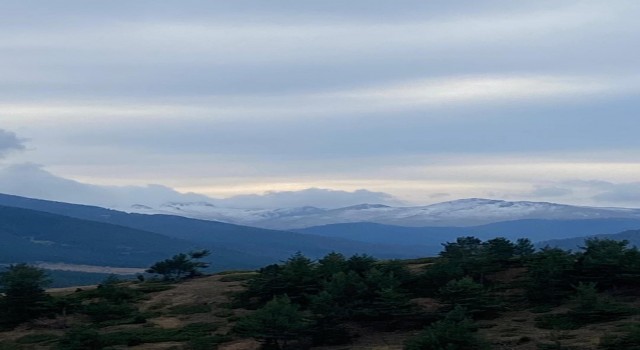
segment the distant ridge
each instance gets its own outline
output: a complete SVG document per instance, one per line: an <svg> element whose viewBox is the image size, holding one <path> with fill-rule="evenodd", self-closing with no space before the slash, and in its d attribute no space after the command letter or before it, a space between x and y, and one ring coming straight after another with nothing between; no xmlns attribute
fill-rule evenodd
<svg viewBox="0 0 640 350"><path fill-rule="evenodd" d="M478 226L497 222L530 219L563 220L573 220L615 218L640 219L640 209L587 207L545 202L515 201L475 198L469 198L423 206L409 207L394 207L378 204L364 204L334 209L326 209L310 207L271 209L244 209L204 206L198 203L173 203L154 208L131 207L125 210L139 213L179 215L201 219L219 221L265 228L290 230L323 225L347 223L369 222L389 225L415 227L432 226Z"/></svg>
<svg viewBox="0 0 640 350"><path fill-rule="evenodd" d="M518 214L535 212L537 216L545 212L553 212L558 216L584 214L581 219L526 219L502 221L481 225L411 227L368 222L358 222L324 225L289 231L265 229L207 220L195 219L177 215L128 213L99 207L40 200L0 194L0 206L30 210L31 221L38 223L53 214L63 221L83 221L85 225L105 224L112 230L130 232L125 235L113 233L101 236L111 238L99 248L111 247L115 253L121 247L129 247L131 238L146 237L143 241L165 242L162 248L145 255L141 254L131 257L114 253L110 257L103 252L105 265L141 267L151 260L196 247L208 248L214 251L212 260L216 269L252 268L284 260L299 250L314 259L335 250L347 255L366 253L382 258L408 258L437 254L444 242L455 240L458 236L475 236L485 240L500 236L514 240L523 237L536 241L604 234L640 229L640 218L636 218L638 209L610 209L577 207L535 202L510 202L494 200L472 199L443 203L428 207L398 208L370 204L330 210L311 207L263 212L263 218L302 217L340 213L374 213L383 214L388 211L407 210L402 213L421 211L464 218L465 214L479 215L498 211L500 217L504 208ZM40 238L48 228L41 225L38 232L22 232L0 231L5 235L1 237L8 253L14 251L44 252L47 244L57 240ZM43 261L92 264L79 258L87 255L73 253L56 246ZM83 243L90 246L93 232L87 228ZM19 215L15 212L5 218L4 223L8 225ZM632 218L605 217L593 219L592 216L627 215ZM142 240L135 249L143 252ZM75 257L72 262L64 257ZM117 257L119 264L111 262Z"/></svg>
<svg viewBox="0 0 640 350"><path fill-rule="evenodd" d="M640 219L609 218L610 219L557 220L529 219L499 222L484 225L464 227L407 227L369 223L350 223L325 225L296 230L298 232L334 237L339 237L375 243L415 244L435 247L435 252L439 251L443 242L452 241L461 236L474 236L484 240L494 238L499 236L514 240L518 238L528 238L535 242L564 238L569 238L599 234L611 234L629 230L640 229Z"/></svg>
<svg viewBox="0 0 640 350"><path fill-rule="evenodd" d="M610 239L618 241L626 240L629 241L630 246L640 247L640 228L635 230L629 230L612 234L605 234L589 235L580 237L576 237L564 239L558 239L539 242L537 246L541 248L547 246L561 248L567 250L578 250L583 247L586 239L591 238Z"/></svg>
<svg viewBox="0 0 640 350"><path fill-rule="evenodd" d="M41 200L9 195L0 194L0 205L17 208L35 210L71 218L129 228L183 241L192 246L211 248L214 252L212 259L215 268L245 268L258 267L288 258L298 250L312 257L319 257L334 250L348 255L365 253L384 258L416 257L424 252L424 248L417 246L403 246L362 242L332 237L317 236L306 234L257 228L204 220L199 220L173 215L149 215L123 212L98 207ZM185 245L175 245L176 251L186 249ZM129 238L135 239L133 232ZM121 237L126 240L120 244L125 244L127 237Z"/></svg>
<svg viewBox="0 0 640 350"><path fill-rule="evenodd" d="M0 263L31 262L40 261L109 266L138 267L145 267L154 261L179 252L197 248L196 244L154 233L122 226L73 218L66 216L20 208L0 206Z"/></svg>

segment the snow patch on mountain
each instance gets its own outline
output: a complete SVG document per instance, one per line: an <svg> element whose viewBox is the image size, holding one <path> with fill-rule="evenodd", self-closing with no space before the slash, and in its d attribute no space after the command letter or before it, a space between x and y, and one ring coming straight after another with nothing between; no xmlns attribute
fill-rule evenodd
<svg viewBox="0 0 640 350"><path fill-rule="evenodd" d="M584 219L607 218L640 218L640 209L620 208L605 208L574 206L544 202L510 201L476 198L472 198L414 207L394 207L378 204L364 204L335 209L326 209L309 206L291 208L265 209L224 208L205 202L167 203L156 208L136 205L126 211L149 214L169 214L207 220L212 220L259 227L278 229L289 229L339 223L368 222L406 226L466 226L486 224L494 222L524 219Z"/></svg>

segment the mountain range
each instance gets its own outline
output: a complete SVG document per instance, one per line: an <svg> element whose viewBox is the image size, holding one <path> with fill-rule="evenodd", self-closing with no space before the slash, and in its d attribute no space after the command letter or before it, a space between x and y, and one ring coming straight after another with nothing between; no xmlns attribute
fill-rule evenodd
<svg viewBox="0 0 640 350"><path fill-rule="evenodd" d="M144 268L158 260L193 249L209 249L213 251L211 259L215 270L250 269L284 260L299 251L314 259L333 251L345 254L368 254L381 258L409 258L439 254L443 244L462 236L475 236L484 240L500 236L513 240L524 237L540 244L575 249L583 243L586 236L597 235L628 240L640 245L640 209L596 208L532 202L514 202L480 199L468 199L421 207L396 207L366 204L336 209L324 209L309 207L272 210L249 210L220 208L207 203L169 203L159 209L137 206L128 212L98 207L50 201L0 194L0 264L20 262L37 262ZM264 227L297 227L301 228L284 230ZM227 222L213 221L223 213Z"/></svg>
<svg viewBox="0 0 640 350"><path fill-rule="evenodd" d="M330 237L346 238L352 240L383 244L417 245L422 246L432 254L436 254L441 250L441 243L455 241L456 237L467 236L474 236L483 240L502 237L515 241L519 238L528 238L535 242L544 241L551 245L563 244L563 248L572 249L578 247L569 243L564 244L564 240L575 239L582 239L586 236L615 234L624 231L640 229L640 219L631 219L609 218L605 219L564 220L528 219L498 222L484 225L461 227L407 227L369 223L349 223L318 226L295 230L297 232Z"/></svg>
<svg viewBox="0 0 640 350"><path fill-rule="evenodd" d="M33 261L37 256L39 261L64 262L118 266L146 267L159 258L164 258L185 250L198 248L211 249L215 256L216 269L243 268L253 268L285 259L298 251L315 258L335 250L348 255L365 253L384 258L416 257L424 252L421 247L371 243L285 231L271 230L211 221L194 219L172 215L151 215L128 213L97 207L41 200L0 194L0 206L4 206L10 214L0 217L0 234L7 251L17 248L9 261L0 255L0 263L9 263L22 260ZM85 245L95 241L95 245L113 253L102 258L91 259L91 249L81 244L74 245L67 241L82 238ZM117 253L121 247L126 250L141 249L145 243L150 246L157 246L153 254L137 255L135 260ZM62 249L66 247L63 254L38 254L40 250ZM78 260L77 256L87 256L88 260ZM86 226L92 223L95 227L78 227L81 223ZM133 242L139 243L133 248ZM73 230L68 227L75 225Z"/></svg>
<svg viewBox="0 0 640 350"><path fill-rule="evenodd" d="M408 207L394 207L377 204L364 204L334 209L308 207L273 209L243 209L219 207L207 202L175 203L167 203L156 208L147 206L135 205L123 210L146 214L164 214L177 215L200 219L219 221L265 228L290 230L330 224L368 222L381 224L412 227L433 226L475 226L504 221L528 219L563 220L601 219L612 218L640 219L640 209L618 208L607 208L576 206L544 202L512 201L473 198L446 202L424 206Z"/></svg>

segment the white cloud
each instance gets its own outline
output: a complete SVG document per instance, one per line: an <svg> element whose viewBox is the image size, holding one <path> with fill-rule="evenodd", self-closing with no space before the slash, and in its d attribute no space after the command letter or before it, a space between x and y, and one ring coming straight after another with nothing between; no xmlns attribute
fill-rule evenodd
<svg viewBox="0 0 640 350"><path fill-rule="evenodd" d="M30 139L30 152L23 152L21 161L32 161L76 182L54 181L36 169L12 169L15 189L22 173L53 187L34 189L25 184L21 191L76 200L99 197L103 205L132 201L132 193L150 200L184 197L169 188L226 197L238 194L294 191L314 187L353 192L362 188L401 196L420 204L442 198L481 196L487 193L546 195L580 201L594 200L577 190L562 197L562 181L572 178L599 178L616 183L629 183L638 172L637 156L620 161L594 156L599 151L638 155L637 120L639 82L637 1L564 1L409 2L357 1L288 2L266 5L259 1L223 2L184 1L189 3L155 5L150 1L113 1L83 6L64 0L52 7L17 1L0 14L0 125ZM294 196L266 194L252 199L297 203ZM121 191L82 186L78 182L107 185L139 185ZM11 142L0 153L24 147ZM146 188L149 180L171 187ZM354 194L344 198L385 199ZM530 192L540 182L550 183Z"/></svg>
<svg viewBox="0 0 640 350"><path fill-rule="evenodd" d="M158 205L170 201L200 201L210 199L205 196L194 194L183 194L164 186L158 185L136 186L102 186L83 183L57 176L45 170L42 166L34 164L17 164L0 169L0 192L10 194L34 198L67 202L81 204L87 204L107 207L126 208L133 204Z"/></svg>
<svg viewBox="0 0 640 350"><path fill-rule="evenodd" d="M210 64L277 62L283 63L310 60L336 61L355 60L372 53L393 54L400 50L419 47L422 52L452 48L460 46L493 45L503 46L506 42L521 41L525 35L529 41L555 36L560 31L575 31L609 23L614 19L615 9L605 6L590 6L572 5L560 7L512 12L507 16L500 12L491 12L447 16L422 20L415 19L400 21L396 19L369 21L350 18L325 18L306 13L295 17L248 15L238 18L214 18L182 20L126 18L115 23L99 21L79 32L73 27L48 30L37 27L22 31L20 35L0 34L0 48L45 49L58 48L98 53L115 62L126 60L142 60L148 63L158 62L172 56L174 62L191 63L206 62ZM126 51L128 55L120 55L120 51Z"/></svg>
<svg viewBox="0 0 640 350"><path fill-rule="evenodd" d="M589 195L593 202L601 205L622 206L626 206L640 208L640 182L636 181L626 182L616 182L600 180L574 180L572 181L565 181L562 185L566 187L570 187L576 190Z"/></svg>
<svg viewBox="0 0 640 350"><path fill-rule="evenodd" d="M310 188L297 191L271 191L261 195L242 195L236 196L220 201L221 205L232 207L253 208L286 208L307 206L311 206L323 208L334 208L350 206L360 204L373 204L402 205L406 203L386 193L378 192L374 192L362 189L355 190L351 192L336 190L317 188Z"/></svg>
<svg viewBox="0 0 640 350"><path fill-rule="evenodd" d="M260 195L255 194L234 196L224 199L214 198L199 194L191 193L182 193L168 187L160 185L132 186L110 186L90 184L68 179L52 174L39 165L29 163L13 165L0 169L0 192L20 196L82 204L96 205L105 207L126 209L135 204L141 204L156 207L169 202L206 202L225 207L248 208L282 208L308 206L313 206L327 208L335 208L366 203L397 205L405 203L388 194L363 190L346 191L316 188L310 188L297 191L270 191Z"/></svg>
<svg viewBox="0 0 640 350"><path fill-rule="evenodd" d="M440 105L491 102L508 102L520 100L559 98L594 95L609 91L620 90L624 85L598 77L546 76L495 76L488 75L484 76L452 77L440 79L428 79L421 81L413 81L387 86L335 93L334 97L347 99L357 103L361 103L363 109L375 110L381 108L394 109L412 107L436 106Z"/></svg>
<svg viewBox="0 0 640 350"><path fill-rule="evenodd" d="M544 198L561 197L565 197L574 193L572 189L555 186L543 186L537 185L534 190L529 193L527 197L536 198Z"/></svg>
<svg viewBox="0 0 640 350"><path fill-rule="evenodd" d="M169 121L179 119L192 122L247 122L268 118L274 121L309 119L356 119L370 118L370 114L381 114L409 110L434 111L446 106L467 107L479 104L493 104L498 105L517 102L539 106L565 100L610 98L614 94L628 95L636 93L640 87L640 79L627 76L575 76L553 75L495 75L487 74L474 76L452 76L445 78L432 78L395 82L377 86L329 92L275 95L213 96L205 98L169 99L165 101L119 101L97 100L91 103L85 101L48 103L0 103L0 107L16 125L24 125L26 120L54 125L63 122L79 122L92 118L96 124L107 126L115 121L129 122L134 119L138 122ZM427 119L443 119L438 114L434 113Z"/></svg>

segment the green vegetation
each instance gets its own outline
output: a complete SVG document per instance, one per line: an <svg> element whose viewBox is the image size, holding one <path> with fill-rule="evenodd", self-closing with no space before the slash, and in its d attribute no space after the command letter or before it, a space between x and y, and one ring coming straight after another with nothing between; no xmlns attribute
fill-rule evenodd
<svg viewBox="0 0 640 350"><path fill-rule="evenodd" d="M93 322L104 326L120 324L133 324L145 322L145 316L138 311L134 303L143 297L143 293L138 290L130 288L112 275L94 290L71 297L71 304L75 306L76 310L90 317Z"/></svg>
<svg viewBox="0 0 640 350"><path fill-rule="evenodd" d="M520 239L513 243L503 238L496 238L484 242L474 237L462 237L446 245L437 260L417 260L426 263L425 272L418 274L409 273L404 264L393 261L382 262L367 256L354 256L348 259L340 254L332 253L317 261L313 261L298 253L282 264L266 266L247 283L248 289L237 298L237 305L257 309L259 314L280 306L284 312L294 304L298 314L309 318L305 332L292 332L290 338L320 344L335 344L348 342L352 336L345 325L350 322L357 322L368 327L376 327L377 321L385 320L383 329L411 329L419 325L435 321L417 338L406 343L409 349L469 349L482 348L486 344L474 335L471 318L479 319L497 317L503 309L529 309L543 312L536 320L536 326L542 329L563 330L577 329L589 324L605 322L623 318L633 314L636 310L607 296L610 291L628 291L637 284L640 269L640 255L636 248L629 248L626 242L613 242L597 239L587 240L584 252L575 253L553 248L544 248L536 253L530 240ZM412 302L412 298L425 296L437 299L442 308L430 313L420 312ZM519 289L525 291L520 296L504 299L499 297L501 291ZM569 311L561 313L549 313L554 305L569 304ZM260 339L260 322L253 321L253 332L243 332ZM521 270L519 277L505 279L499 275ZM450 339L469 341L474 344L456 343ZM460 318L461 310L465 310L467 316ZM447 310L452 310L448 316L442 316Z"/></svg>
<svg viewBox="0 0 640 350"><path fill-rule="evenodd" d="M181 328L173 329L151 328L143 328L107 333L101 333L94 329L87 327L76 328L69 331L60 341L57 349L64 350L104 349L104 347L121 345L132 346L147 343L154 343L174 341L190 341L195 343L196 345L206 343L213 345L227 340L227 338L219 335L211 335L217 328L217 324L207 323L193 323Z"/></svg>
<svg viewBox="0 0 640 350"><path fill-rule="evenodd" d="M619 319L634 313L636 309L615 301L612 298L603 296L598 293L595 283L585 283L581 282L576 288L575 296L571 300L569 312L558 314L549 314L541 316L536 319L536 324L539 328L565 330L576 329L588 324L603 322Z"/></svg>
<svg viewBox="0 0 640 350"><path fill-rule="evenodd" d="M318 345L343 345L356 341L363 333L396 331L400 334L414 333L404 344L407 350L428 349L489 349L499 341L515 348L521 344L542 349L570 349L567 333L594 327L607 327L607 335L600 339L600 349L640 349L640 328L635 324L616 328L611 325L628 323L637 312L638 287L640 283L640 252L626 243L592 238L586 241L584 250L575 252L552 248L535 251L530 241L523 239L514 242L501 238L483 241L474 237L462 237L445 245L439 257L410 261L382 261L366 255L345 256L335 252L315 261L298 252L282 263L266 266L256 272L235 272L212 277L218 283L228 283L236 288L219 292L223 299L180 298L173 302L165 297L147 301L156 293L188 285L184 280L199 275L206 264L199 261L208 251L180 254L155 264L152 268L162 279L122 281L111 275L96 288L50 297L43 290L50 280L44 270L22 264L9 266L0 276L0 319L5 330L29 321L45 322L70 319L74 322L51 331L25 335L0 343L0 349L19 349L34 346L64 350L116 348L164 342L179 342L184 349L211 349L231 339L253 338L261 342L265 349L303 349ZM524 326L533 329L534 333L519 333ZM200 283L208 279L195 279L188 283ZM537 339L535 333L552 335ZM506 328L505 322L504 315L511 315ZM165 320L172 326L160 327Z"/></svg>
<svg viewBox="0 0 640 350"><path fill-rule="evenodd" d="M435 350L474 350L489 349L488 344L476 334L476 328L473 322L467 315L462 307L458 306L446 315L443 320L433 323L417 336L407 341L405 345L405 350L422 350L426 349Z"/></svg>
<svg viewBox="0 0 640 350"><path fill-rule="evenodd" d="M44 314L48 311L49 297L43 290L50 282L44 270L24 264L18 264L16 265L10 265L4 272L0 273L0 293L5 294L0 300L0 326L5 327L11 327Z"/></svg>
<svg viewBox="0 0 640 350"><path fill-rule="evenodd" d="M332 253L315 262L298 253L280 265L271 265L261 269L255 277L248 281L246 291L237 297L236 306L258 309L257 314L262 315L266 312L273 313L274 309L282 308L282 312L292 313L291 308L295 308L299 314L309 319L303 323L313 326L303 332L294 332L290 338L310 338L314 344L328 344L343 343L352 337L345 328L345 322L353 320L364 324L375 325L390 329L398 327L403 323L418 323L421 318L414 305L410 302L411 294L408 287L414 282L414 276L407 270L405 265L396 261L379 261L367 255L357 255L347 258L337 253ZM245 334L256 334L258 339L265 339L256 328L262 323L250 318L240 321L238 325L252 324L251 332L241 331Z"/></svg>
<svg viewBox="0 0 640 350"><path fill-rule="evenodd" d="M604 336L601 340L599 346L600 349L609 350L635 350L640 349L640 324L634 324L627 327L623 334L619 335L613 335L613 334Z"/></svg>
<svg viewBox="0 0 640 350"><path fill-rule="evenodd" d="M209 267L209 264L198 260L210 255L210 251L206 250L202 250L198 251L193 251L186 254L182 253L173 256L172 258L157 262L145 271L148 273L162 275L165 280L179 280L183 278L191 278L197 276L202 275L202 269Z"/></svg>
<svg viewBox="0 0 640 350"><path fill-rule="evenodd" d="M240 320L236 326L236 331L240 334L255 338L265 342L265 346L271 348L280 349L281 346L286 347L288 342L295 339L298 339L309 326L309 323L300 311L298 306L291 303L291 300L286 296L276 297L254 313Z"/></svg>

